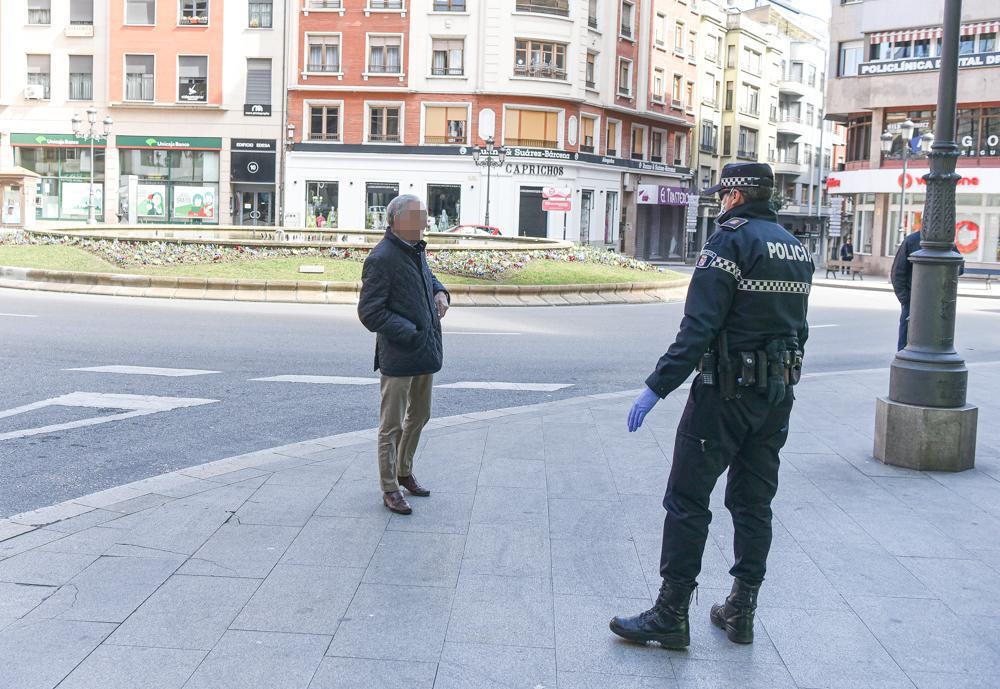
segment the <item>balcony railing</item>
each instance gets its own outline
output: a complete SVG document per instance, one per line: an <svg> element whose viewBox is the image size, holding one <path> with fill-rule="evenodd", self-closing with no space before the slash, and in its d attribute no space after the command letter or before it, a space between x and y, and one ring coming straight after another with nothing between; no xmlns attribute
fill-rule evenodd
<svg viewBox="0 0 1000 689"><path fill-rule="evenodd" d="M737 153L737 157L742 159L751 160L756 160L757 154L755 150L738 149Z"/></svg>
<svg viewBox="0 0 1000 689"><path fill-rule="evenodd" d="M592 80L586 80L585 83L585 87L589 89L596 89L596 85L595 81L591 79Z"/></svg>
<svg viewBox="0 0 1000 689"><path fill-rule="evenodd" d="M780 117L780 122L787 123L803 123L803 119L799 116L795 115L791 115L786 113L782 113Z"/></svg>
<svg viewBox="0 0 1000 689"><path fill-rule="evenodd" d="M343 0L307 0L306 9L343 9Z"/></svg>
<svg viewBox="0 0 1000 689"><path fill-rule="evenodd" d="M442 136L426 136L425 134L424 141L428 144L467 144L468 140L465 135L457 136L450 135Z"/></svg>
<svg viewBox="0 0 1000 689"><path fill-rule="evenodd" d="M513 146L533 148L558 148L558 141L553 140L531 139L505 137L504 141L504 145L509 146Z"/></svg>
<svg viewBox="0 0 1000 689"><path fill-rule="evenodd" d="M307 66L307 72L330 73L340 73L340 67L339 63L309 63Z"/></svg>
<svg viewBox="0 0 1000 689"><path fill-rule="evenodd" d="M606 151L606 155L612 157L617 157L617 150L614 148L608 148Z"/></svg>
<svg viewBox="0 0 1000 689"><path fill-rule="evenodd" d="M564 80L568 77L565 68L548 65L514 65L514 74L517 76L525 76L529 77Z"/></svg>
<svg viewBox="0 0 1000 689"><path fill-rule="evenodd" d="M743 115L754 117L759 117L759 109L750 109L745 107L741 107L739 112Z"/></svg>
<svg viewBox="0 0 1000 689"><path fill-rule="evenodd" d="M401 64L390 63L392 64L376 65L369 64L367 70L368 73L373 74L402 74Z"/></svg>
<svg viewBox="0 0 1000 689"><path fill-rule="evenodd" d="M593 145L581 144L580 147L581 152L592 153L596 152L595 151L595 147Z"/></svg>
<svg viewBox="0 0 1000 689"><path fill-rule="evenodd" d="M641 152L632 151L629 157L633 160L644 160L645 158L644 154Z"/></svg>
<svg viewBox="0 0 1000 689"><path fill-rule="evenodd" d="M183 26L204 26L208 25L209 21L208 15L182 15L179 19L179 24Z"/></svg>
<svg viewBox="0 0 1000 689"><path fill-rule="evenodd" d="M672 98L671 101L671 106L672 108L681 109L683 108L683 103L680 99Z"/></svg>
<svg viewBox="0 0 1000 689"><path fill-rule="evenodd" d="M556 15L563 16L568 16L569 12L569 4L568 0L517 0L516 6L516 10L520 12L525 12Z"/></svg>
<svg viewBox="0 0 1000 689"><path fill-rule="evenodd" d="M627 24L623 23L620 27L620 35L627 38L631 39L633 36L633 28L631 24Z"/></svg>
<svg viewBox="0 0 1000 689"><path fill-rule="evenodd" d="M593 29L598 29L598 21L596 16L588 16L588 26Z"/></svg>
<svg viewBox="0 0 1000 689"><path fill-rule="evenodd" d="M432 67L432 76L460 76L464 75L464 67Z"/></svg>
<svg viewBox="0 0 1000 689"><path fill-rule="evenodd" d="M710 143L706 142L701 142L699 145L699 150L704 153L713 155L717 154L717 144L713 142Z"/></svg>
<svg viewBox="0 0 1000 689"><path fill-rule="evenodd" d="M777 158L774 162L778 163L798 165L803 164L802 157L797 152L791 151L785 151L779 150L778 153Z"/></svg>
<svg viewBox="0 0 1000 689"><path fill-rule="evenodd" d="M401 140L399 133L380 133L374 132L369 134L369 141L383 143L399 143Z"/></svg>
<svg viewBox="0 0 1000 689"><path fill-rule="evenodd" d="M631 98L631 91L629 87L625 86L619 86L617 90L617 96L625 98Z"/></svg>
<svg viewBox="0 0 1000 689"><path fill-rule="evenodd" d="M403 0L369 0L369 9L404 9Z"/></svg>
<svg viewBox="0 0 1000 689"><path fill-rule="evenodd" d="M650 157L650 161L653 162L663 162L663 159L662 155L651 155Z"/></svg>

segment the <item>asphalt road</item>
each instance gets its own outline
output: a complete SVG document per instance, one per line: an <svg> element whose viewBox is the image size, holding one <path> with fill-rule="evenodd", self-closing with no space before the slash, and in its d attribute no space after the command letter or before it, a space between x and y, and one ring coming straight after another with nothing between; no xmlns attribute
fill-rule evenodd
<svg viewBox="0 0 1000 689"><path fill-rule="evenodd" d="M373 427L377 421L378 386L349 386L255 381L251 379L283 375L372 377L374 337L360 326L353 307L153 300L0 290L0 437L28 429L117 413L114 409L51 405L5 417L4 411L74 393L122 394L207 399L213 402L89 426L0 440L0 517L157 474L242 453L321 436ZM559 308L455 308L445 317L445 367L435 382L481 381L570 384L558 392L436 389L433 413L441 416L524 404L593 393L638 388L675 334L683 304ZM895 341L898 309L892 294L817 287L811 299L810 321L813 327L805 362L808 373L887 367ZM960 298L957 342L969 361L1000 361L1000 300ZM218 372L184 377L139 376L65 369L115 365L195 369Z"/></svg>

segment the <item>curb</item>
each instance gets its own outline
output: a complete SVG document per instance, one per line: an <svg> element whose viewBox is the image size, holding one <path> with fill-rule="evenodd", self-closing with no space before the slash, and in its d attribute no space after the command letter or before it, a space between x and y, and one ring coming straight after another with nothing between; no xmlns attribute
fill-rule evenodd
<svg viewBox="0 0 1000 689"><path fill-rule="evenodd" d="M136 297L291 303L357 304L361 282L300 281L173 277L46 270L0 266L0 288ZM690 278L686 276L672 281L644 283L606 283L532 286L528 285L446 285L456 306L553 306L674 302L684 300Z"/></svg>
<svg viewBox="0 0 1000 689"><path fill-rule="evenodd" d="M852 281L850 282L824 279L821 281L813 281L813 287L828 287L838 289L847 289L873 291L888 292L893 293L893 287L887 282L877 282L866 284L862 284ZM958 295L959 297L992 299L1000 299L1000 292L994 293L987 291L980 293L971 293L967 291L961 291L961 286L960 284Z"/></svg>

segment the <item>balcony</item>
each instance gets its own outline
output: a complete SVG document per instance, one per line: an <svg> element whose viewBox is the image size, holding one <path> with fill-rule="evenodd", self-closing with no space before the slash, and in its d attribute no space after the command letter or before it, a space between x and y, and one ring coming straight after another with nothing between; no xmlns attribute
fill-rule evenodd
<svg viewBox="0 0 1000 689"><path fill-rule="evenodd" d="M740 114L744 116L755 118L759 118L760 114L759 109L751 109L741 106L739 110Z"/></svg>
<svg viewBox="0 0 1000 689"><path fill-rule="evenodd" d="M504 146L512 146L528 148L558 148L558 141L552 140L529 139L506 137L504 140Z"/></svg>
<svg viewBox="0 0 1000 689"><path fill-rule="evenodd" d="M700 152L712 155L717 155L718 151L716 142L699 142L699 148Z"/></svg>
<svg viewBox="0 0 1000 689"><path fill-rule="evenodd" d="M374 74L397 75L402 74L401 64L387 64L385 65L368 65L367 70L367 74Z"/></svg>
<svg viewBox="0 0 1000 689"><path fill-rule="evenodd" d="M568 16L569 12L569 4L568 0L517 0L516 7L516 11L521 12L556 15L557 16Z"/></svg>
<svg viewBox="0 0 1000 689"><path fill-rule="evenodd" d="M339 63L308 63L305 70L310 73L340 73L340 67Z"/></svg>
<svg viewBox="0 0 1000 689"><path fill-rule="evenodd" d="M339 10L343 9L343 0L307 0L304 10Z"/></svg>
<svg viewBox="0 0 1000 689"><path fill-rule="evenodd" d="M424 140L425 144L430 144L445 145L449 144L458 145L464 145L468 144L468 138L464 135L429 136L425 135Z"/></svg>
<svg viewBox="0 0 1000 689"><path fill-rule="evenodd" d="M627 86L619 86L617 90L617 97L631 99L632 96L631 91Z"/></svg>
<svg viewBox="0 0 1000 689"><path fill-rule="evenodd" d="M404 5L403 0L369 0L368 10L400 10L404 9Z"/></svg>
<svg viewBox="0 0 1000 689"><path fill-rule="evenodd" d="M565 81L568 77L565 68L542 64L540 65L514 65L514 75L522 77L540 78Z"/></svg>
<svg viewBox="0 0 1000 689"><path fill-rule="evenodd" d="M808 86L799 79L786 78L778 81L778 85L779 93L788 93L798 96L802 96L806 95Z"/></svg>
<svg viewBox="0 0 1000 689"><path fill-rule="evenodd" d="M589 79L585 81L585 86L587 89L596 90L596 84L594 80L590 79Z"/></svg>
<svg viewBox="0 0 1000 689"><path fill-rule="evenodd" d="M629 39L633 39L633 28L631 24L626 24L622 23L620 27L620 36Z"/></svg>
<svg viewBox="0 0 1000 689"><path fill-rule="evenodd" d="M754 150L749 150L739 149L737 152L736 157L740 159L752 161L757 161L757 152Z"/></svg>
<svg viewBox="0 0 1000 689"><path fill-rule="evenodd" d="M370 142L379 143L401 143L400 133L370 133L368 139Z"/></svg>
<svg viewBox="0 0 1000 689"><path fill-rule="evenodd" d="M779 134L786 134L799 137L807 133L809 129L809 125L803 121L802 116L785 113L781 113L777 125L777 130Z"/></svg>
<svg viewBox="0 0 1000 689"><path fill-rule="evenodd" d="M671 106L672 108L680 110L684 108L684 103L680 100L672 97L671 102Z"/></svg>
<svg viewBox="0 0 1000 689"><path fill-rule="evenodd" d="M777 149L775 159L772 163L775 174L801 175L806 172L807 166L803 159L799 154L797 150L787 150Z"/></svg>
<svg viewBox="0 0 1000 689"><path fill-rule="evenodd" d="M464 67L434 67L432 70L432 76L464 76Z"/></svg>

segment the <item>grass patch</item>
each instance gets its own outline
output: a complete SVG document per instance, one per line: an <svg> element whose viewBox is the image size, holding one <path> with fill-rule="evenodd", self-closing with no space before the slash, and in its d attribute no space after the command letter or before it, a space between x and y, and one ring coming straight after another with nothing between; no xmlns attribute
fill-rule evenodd
<svg viewBox="0 0 1000 689"><path fill-rule="evenodd" d="M0 265L43 269L185 277L238 279L354 282L361 279L362 263L357 261L306 256L243 260L234 262L135 266L119 267L78 248L59 245L0 245ZM499 282L438 272L439 279L446 284L472 284L548 285L670 281L683 276L673 271L644 271L598 264L544 260L533 260L520 270L511 270ZM298 267L306 265L324 265L325 272L317 274L298 273Z"/></svg>

